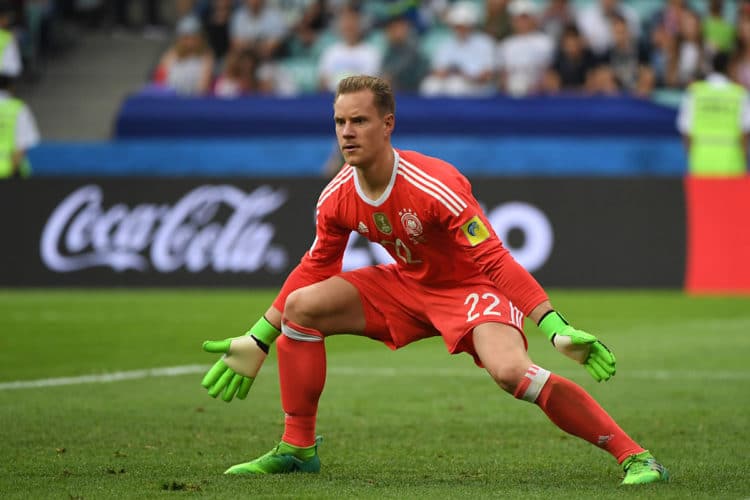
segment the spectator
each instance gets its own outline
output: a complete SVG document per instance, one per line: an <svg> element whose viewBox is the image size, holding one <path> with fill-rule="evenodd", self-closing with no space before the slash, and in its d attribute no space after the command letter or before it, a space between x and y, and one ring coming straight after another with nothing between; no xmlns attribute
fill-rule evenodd
<svg viewBox="0 0 750 500"><path fill-rule="evenodd" d="M0 71L0 142L2 143L0 159L0 179L6 179L14 177L26 177L32 172L26 155L27 151L38 143L40 138L35 119L27 105L22 101L12 96L10 92L10 86L14 76Z"/></svg>
<svg viewBox="0 0 750 500"><path fill-rule="evenodd" d="M483 31L498 41L500 41L510 34L512 30L511 23L511 17L508 11L508 5L510 0L487 0L486 5L486 12Z"/></svg>
<svg viewBox="0 0 750 500"><path fill-rule="evenodd" d="M654 76L649 64L649 53L630 32L626 19L622 16L616 14L611 17L611 31L613 38L613 45L605 54L603 58L604 67L601 71L610 71L619 91L630 93L640 96L648 96L654 88Z"/></svg>
<svg viewBox="0 0 750 500"><path fill-rule="evenodd" d="M145 22L144 33L148 35L164 36L165 32L165 26L160 14L160 8L161 2L158 0L139 0ZM134 24L131 15L133 0L114 0L115 20L116 25L126 29L134 29Z"/></svg>
<svg viewBox="0 0 750 500"><path fill-rule="evenodd" d="M742 176L747 172L748 144L750 137L750 103L746 89L730 81L728 77L729 56L725 53L717 53L712 60L713 71L705 80L691 84L683 98L677 118L677 128L683 136L688 156L689 174L697 176Z"/></svg>
<svg viewBox="0 0 750 500"><path fill-rule="evenodd" d="M385 79L389 81L394 91L417 92L422 81L429 69L429 63L420 50L409 19L401 15L388 19L385 30L387 42L382 71Z"/></svg>
<svg viewBox="0 0 750 500"><path fill-rule="evenodd" d="M416 30L423 30L422 21L419 10L420 0L382 0L362 1L360 0L355 3L360 7L360 11L364 19L363 25L372 28L378 21L395 17L403 17L407 19Z"/></svg>
<svg viewBox="0 0 750 500"><path fill-rule="evenodd" d="M537 30L536 22L537 8L531 0L513 0L509 7L512 18L513 34L499 44L497 54L497 65L499 73L499 85L501 90L513 96L525 96L541 90L545 73L552 60L555 43L548 35Z"/></svg>
<svg viewBox="0 0 750 500"><path fill-rule="evenodd" d="M564 28L559 46L553 63L545 77L544 89L548 92L571 91L581 91L585 89L590 73L596 66L597 62L592 52L588 49L582 36L574 24L569 24Z"/></svg>
<svg viewBox="0 0 750 500"><path fill-rule="evenodd" d="M177 22L186 17L193 16L200 17L201 9L205 9L205 0L172 0L174 7L174 15Z"/></svg>
<svg viewBox="0 0 750 500"><path fill-rule="evenodd" d="M24 28L24 15L30 4L45 4L51 0L2 0L10 5L6 9L11 13L11 18L10 27L12 31L17 31L17 36L20 37Z"/></svg>
<svg viewBox="0 0 750 500"><path fill-rule="evenodd" d="M320 82L320 88L325 91L334 92L340 80L345 77L354 75L363 74L375 76L381 73L381 55L375 47L362 40L361 21L359 12L351 8L344 8L339 14L337 21L340 41L326 48L321 55L318 70Z"/></svg>
<svg viewBox="0 0 750 500"><path fill-rule="evenodd" d="M750 18L750 0L739 0L737 7L737 15L736 17L738 21L744 18Z"/></svg>
<svg viewBox="0 0 750 500"><path fill-rule="evenodd" d="M221 64L230 47L230 22L234 7L233 0L211 0L201 17L204 32L205 32L207 41L217 61L217 64Z"/></svg>
<svg viewBox="0 0 750 500"><path fill-rule="evenodd" d="M288 30L283 14L274 7L267 6L265 0L245 0L243 5L235 11L232 17L230 27L231 48L252 48L261 60L268 60L276 56L281 45L287 34Z"/></svg>
<svg viewBox="0 0 750 500"><path fill-rule="evenodd" d="M595 68L590 71L587 81L586 88L586 92L593 95L612 96L620 95L620 88L615 78L614 72L607 65L600 62Z"/></svg>
<svg viewBox="0 0 750 500"><path fill-rule="evenodd" d="M5 77L16 78L22 73L22 63L18 44L13 30L14 12L12 5L8 2L4 0L0 0L0 73Z"/></svg>
<svg viewBox="0 0 750 500"><path fill-rule="evenodd" d="M736 48L732 58L731 73L733 79L746 88L750 90L750 16L741 16L737 21Z"/></svg>
<svg viewBox="0 0 750 500"><path fill-rule="evenodd" d="M176 30L177 39L162 57L156 71L155 82L166 86L181 95L200 95L209 92L213 73L214 59L202 33L199 20L192 16L183 18L179 21Z"/></svg>
<svg viewBox="0 0 750 500"><path fill-rule="evenodd" d="M214 86L214 93L217 97L228 98L233 98L254 93L264 93L272 91L273 87L272 83L259 78L258 63L256 56L251 49L238 49L229 52L226 57L226 61L223 72L217 79Z"/></svg>
<svg viewBox="0 0 750 500"><path fill-rule="evenodd" d="M316 50L318 41L321 33L327 28L328 24L327 0L312 0L302 12L299 20L294 26L291 34L285 42L284 55L288 57L300 57L317 58Z"/></svg>
<svg viewBox="0 0 750 500"><path fill-rule="evenodd" d="M327 28L329 19L328 0L307 0L303 9L299 19L295 26L301 28L319 33Z"/></svg>
<svg viewBox="0 0 750 500"><path fill-rule="evenodd" d="M575 14L568 0L549 0L541 15L540 22L541 30L549 36L556 42L560 41L566 27L575 22Z"/></svg>
<svg viewBox="0 0 750 500"><path fill-rule="evenodd" d="M610 17L615 14L619 14L626 19L630 32L634 37L639 38L640 34L640 19L636 11L617 0L598 0L598 2L593 2L578 13L577 18L577 23L580 30L594 54L598 56L603 55L612 45L612 39Z"/></svg>
<svg viewBox="0 0 750 500"><path fill-rule="evenodd" d="M653 72L656 86L670 88L680 88L678 74L678 52L677 48L678 42L676 35L671 35L662 25L656 25L651 34L651 44L649 65Z"/></svg>
<svg viewBox="0 0 750 500"><path fill-rule="evenodd" d="M449 6L449 0L423 0L419 2L417 15L419 19L418 28L422 32L425 30L435 26L444 18Z"/></svg>
<svg viewBox="0 0 750 500"><path fill-rule="evenodd" d="M476 28L481 18L475 3L461 1L452 5L446 16L446 22L452 27L453 33L436 51L431 62L432 72L422 83L420 90L424 95L430 96L441 95L466 96L487 95L493 93L493 63L494 39Z"/></svg>
<svg viewBox="0 0 750 500"><path fill-rule="evenodd" d="M38 77L40 72L40 59L44 50L52 48L55 44L51 35L53 31L58 32L55 17L55 4L50 0L25 0L21 14L21 18L17 17L15 21L22 20L22 34L18 39L25 76ZM16 10L16 16L20 15Z"/></svg>
<svg viewBox="0 0 750 500"><path fill-rule="evenodd" d="M684 9L681 16L679 30L676 36L671 35L663 25L657 24L651 35L651 41L652 53L650 59L650 66L654 73L655 82L660 86L678 89L683 88L693 81L702 77L708 69L708 55L703 43L700 18L697 13L689 9Z"/></svg>
<svg viewBox="0 0 750 500"><path fill-rule="evenodd" d="M652 31L657 28L661 28L666 31L669 35L674 36L679 35L682 16L687 7L684 0L667 0L666 5L655 14L650 23Z"/></svg>
<svg viewBox="0 0 750 500"><path fill-rule="evenodd" d="M686 9L683 13L681 19L677 47L677 76L679 85L683 87L698 79L702 78L707 72L708 66L708 62L703 42L703 38L701 28L701 20L698 14L690 9Z"/></svg>
<svg viewBox="0 0 750 500"><path fill-rule="evenodd" d="M708 14L703 20L702 27L702 31L706 48L711 55L720 52L732 52L735 33L734 27L723 16L724 4L723 0L710 0Z"/></svg>

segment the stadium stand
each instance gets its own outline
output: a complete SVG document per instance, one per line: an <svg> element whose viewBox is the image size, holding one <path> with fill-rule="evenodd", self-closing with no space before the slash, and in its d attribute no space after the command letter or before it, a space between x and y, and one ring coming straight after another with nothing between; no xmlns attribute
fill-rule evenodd
<svg viewBox="0 0 750 500"><path fill-rule="evenodd" d="M275 90L266 96L268 85L224 104L209 94L183 101L174 90L153 84L153 68L172 38L156 38L136 31L115 37L110 31L106 13L91 17L84 25L71 21L79 18L60 9L60 18L76 25L70 49L44 59L44 72L35 84L19 85L18 92L37 114L44 140L38 151L32 151L36 174L64 173L70 169L80 173L81 167L106 149L133 148L133 141L169 140L164 150L183 158L178 152L180 137L193 137L190 148L207 147L206 152L191 158L208 158L230 140L246 141L245 164L256 166L263 162L255 143L259 136L316 137L315 151L330 151L330 128L326 124L331 96L321 92L317 64L324 50L337 42L336 9L349 2L323 2L307 0L266 0L283 12L291 34L276 55L259 62L257 75ZM429 124L441 124L452 136L436 145L450 145L451 151L438 151L450 158L472 141L485 141L481 148L502 155L513 136L533 137L523 127L536 131L536 136L555 142L548 150L556 155L561 148L570 150L571 132L595 128L603 141L618 140L626 158L641 158L633 173L680 173L685 166L679 148L679 137L673 128L674 110L687 81L670 80L664 68L681 64L679 57L661 50L653 33L662 27L674 42L681 28L680 4L697 12L702 20L708 20L708 1L609 0L625 13L639 20L639 45L647 50L656 76L655 89L642 99L630 97L615 82L608 86L584 85L572 95L561 96L541 85L519 102L507 99L499 87L489 106L466 104L475 114L452 124L438 118L453 109L443 101L399 99L403 106L399 131L410 139L435 132L435 126L415 135L413 127L404 125L423 116L422 109L431 116ZM431 1L388 0L357 3L366 30L365 41L381 53L385 50L384 21L396 15L410 18L421 51L430 59L452 32L443 20L450 7L459 1L439 0ZM162 17L174 28L181 16L189 14L203 19L216 0L166 1ZM560 4L576 16L599 5L600 0L528 0L543 26L556 31L555 23L545 21L549 5ZM302 122L313 129L274 127L274 120L257 121L258 110L283 114L289 99L297 99L292 106L309 118ZM725 25L712 28L713 37L735 24L750 1L720 1ZM558 164L550 157L526 156L522 147L517 165L504 172L521 172L521 165L533 165L545 172L553 172ZM640 121L649 125L635 133L622 131L636 129L629 117L641 111ZM470 164L485 172L491 159L483 154ZM685 47L678 52L701 58L704 47ZM469 136L471 123L492 124L482 133ZM529 117L519 122L497 117L510 112ZM468 0L484 12L489 2L501 4L509 2ZM140 159L151 165L165 158L160 154ZM566 116L555 112L579 108L587 111ZM707 68L699 62L692 77L700 77ZM128 173L132 160L111 171ZM96 152L85 150L90 141L99 141ZM669 164L654 167L652 161L642 161L650 157ZM318 161L318 154L305 156L306 161ZM206 172L193 164L188 172ZM555 124L564 122L572 125L555 129ZM238 173L236 160L228 171ZM296 162L288 168L296 172L300 165ZM545 112L558 120L544 120ZM262 171L250 167L243 174ZM220 58L214 73L221 74ZM65 166L59 158L72 158ZM573 161L591 163L574 156ZM678 5L673 13L666 6ZM246 1L236 1L235 10ZM660 142L654 154L654 141Z"/></svg>

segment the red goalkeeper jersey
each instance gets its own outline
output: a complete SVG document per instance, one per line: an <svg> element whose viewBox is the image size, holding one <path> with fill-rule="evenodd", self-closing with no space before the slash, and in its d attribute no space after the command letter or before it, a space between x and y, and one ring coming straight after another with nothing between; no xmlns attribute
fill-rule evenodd
<svg viewBox="0 0 750 500"><path fill-rule="evenodd" d="M532 276L517 264L496 235L471 191L471 184L458 170L447 162L411 151L396 151L393 172L388 186L378 200L366 198L360 187L354 167L346 164L322 192L317 203L316 220L316 238L296 269L289 277L275 304L282 311L285 298L294 289L328 278L340 272L343 256L350 233L355 230L363 237L384 247L394 259L404 276L429 286L458 287L463 283L488 279L527 315L537 305L548 297Z"/></svg>

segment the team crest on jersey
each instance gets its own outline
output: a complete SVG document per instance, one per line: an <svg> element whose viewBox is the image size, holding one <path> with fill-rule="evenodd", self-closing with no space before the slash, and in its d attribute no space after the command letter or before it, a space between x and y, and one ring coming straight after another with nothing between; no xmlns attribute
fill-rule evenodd
<svg viewBox="0 0 750 500"><path fill-rule="evenodd" d="M381 233L388 234L392 234L392 227L387 217L384 213L380 212L374 212L373 216L376 226Z"/></svg>
<svg viewBox="0 0 750 500"><path fill-rule="evenodd" d="M407 233L413 241L417 242L422 240L423 226L419 219L412 209L402 209L399 213L402 225Z"/></svg>
<svg viewBox="0 0 750 500"><path fill-rule="evenodd" d="M365 224L364 222L360 221L358 224L357 230L360 234L364 234L369 233L369 229L368 228Z"/></svg>
<svg viewBox="0 0 750 500"><path fill-rule="evenodd" d="M486 240L491 236L487 228L478 216L474 216L461 226L461 229L471 246L475 246L480 243Z"/></svg>

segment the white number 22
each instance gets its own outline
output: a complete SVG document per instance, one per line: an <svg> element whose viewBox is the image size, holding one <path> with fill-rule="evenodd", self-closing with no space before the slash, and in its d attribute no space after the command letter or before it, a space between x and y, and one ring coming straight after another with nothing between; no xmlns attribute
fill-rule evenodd
<svg viewBox="0 0 750 500"><path fill-rule="evenodd" d="M485 308L481 314L475 311L480 300L480 295L477 293L470 293L466 298L464 304L466 305L471 304L467 314L467 321L470 322L478 318L482 315L488 316L490 315L501 316L500 312L493 310L500 303L500 299L494 294L488 292L481 295L481 300L486 301L490 301L489 305Z"/></svg>

